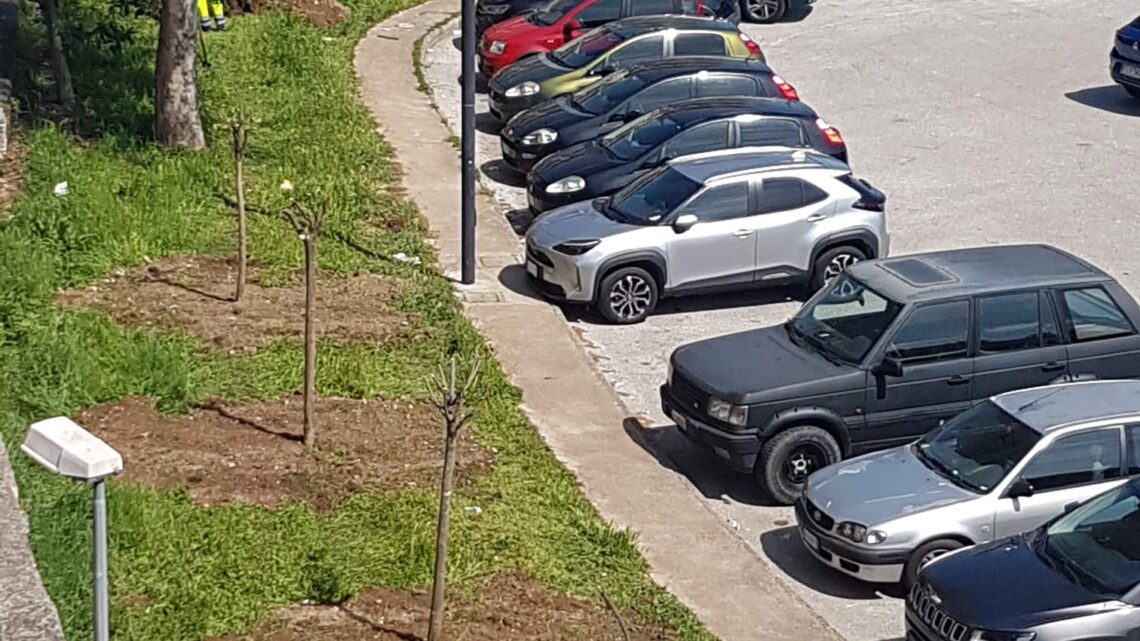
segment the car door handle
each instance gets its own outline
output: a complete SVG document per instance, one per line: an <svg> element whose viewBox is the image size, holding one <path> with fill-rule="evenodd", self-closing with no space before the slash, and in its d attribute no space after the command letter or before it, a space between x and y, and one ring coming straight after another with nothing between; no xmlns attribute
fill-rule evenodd
<svg viewBox="0 0 1140 641"><path fill-rule="evenodd" d="M753 231L744 229L746 230L737 230L733 235L739 238L744 238L752 235Z"/></svg>
<svg viewBox="0 0 1140 641"><path fill-rule="evenodd" d="M1057 371L1061 370L1065 368L1065 363L1055 362L1050 362L1042 366L1041 370L1044 372L1050 372Z"/></svg>
<svg viewBox="0 0 1140 641"><path fill-rule="evenodd" d="M954 375L946 380L948 385L960 385L968 383L971 379L970 377L959 375Z"/></svg>
<svg viewBox="0 0 1140 641"><path fill-rule="evenodd" d="M827 214L814 214L806 218L807 222L817 222L823 220L827 218Z"/></svg>

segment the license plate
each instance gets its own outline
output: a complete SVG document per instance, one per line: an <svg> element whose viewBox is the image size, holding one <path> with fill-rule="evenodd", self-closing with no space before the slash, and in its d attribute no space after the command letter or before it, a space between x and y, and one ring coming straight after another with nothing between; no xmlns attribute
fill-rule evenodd
<svg viewBox="0 0 1140 641"><path fill-rule="evenodd" d="M526 267L527 273L531 276L535 278L541 278L541 267L537 263L527 260Z"/></svg>
<svg viewBox="0 0 1140 641"><path fill-rule="evenodd" d="M504 141L501 144L502 155L509 157L516 157L517 152Z"/></svg>
<svg viewBox="0 0 1140 641"><path fill-rule="evenodd" d="M673 414L673 418L679 429L683 431L687 431L688 427L687 420L684 416L678 413L674 412Z"/></svg>
<svg viewBox="0 0 1140 641"><path fill-rule="evenodd" d="M1124 64L1121 68L1120 73L1124 76L1136 79L1140 79L1140 67Z"/></svg>
<svg viewBox="0 0 1140 641"><path fill-rule="evenodd" d="M801 530L801 536L806 546L813 551L819 549L819 540L817 536L806 530Z"/></svg>

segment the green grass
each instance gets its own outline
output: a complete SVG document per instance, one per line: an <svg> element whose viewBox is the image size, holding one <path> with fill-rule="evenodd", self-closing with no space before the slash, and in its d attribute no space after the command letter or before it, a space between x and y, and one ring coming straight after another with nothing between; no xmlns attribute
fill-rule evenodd
<svg viewBox="0 0 1140 641"><path fill-rule="evenodd" d="M0 232L0 402L0 434L8 445L32 528L31 542L44 580L71 641L89 638L89 497L85 488L48 476L17 452L28 423L133 395L152 397L163 411L176 412L211 396L236 400L275 397L295 390L300 381L300 345L284 340L242 357L219 353L181 335L124 328L96 314L58 309L50 301L54 290L90 284L110 270L177 253L227 255L231 245L232 214L217 195L229 191L230 163L223 138L201 153L163 152L146 143L154 25L145 18L119 15L90 0L67 3L66 19L89 19L117 38L68 33L77 88L86 110L74 124L88 137L81 145L50 125L26 131L27 161L24 187ZM242 106L262 121L252 136L248 176L251 203L272 208L280 181L290 179L301 193L319 190L335 201L320 248L321 268L336 271L372 270L406 281L398 306L419 323L416 332L388 345L320 345L319 392L338 396L422 398L424 376L451 353L490 359L487 346L460 314L448 283L437 271L384 259L399 250L434 261L423 241L426 231L411 204L383 195L398 180L390 155L358 101L351 59L354 44L370 25L410 4L403 0L356 0L351 21L326 31L277 13L234 20L230 31L207 37L210 66L199 75L203 112L208 128ZM318 515L306 508L196 507L180 492L162 493L112 482L110 492L112 615L114 639L136 641L194 641L251 626L276 607L306 599L334 600L373 584L412 589L430 581L435 507L431 489L356 497L330 514ZM601 589L620 606L679 630L683 639L709 639L691 614L651 582L629 535L606 527L518 409L519 395L496 366L488 366L472 399L478 415L472 428L479 443L498 452L495 467L455 500L483 508L478 517L456 509L450 562L453 581L463 581L518 567L560 590L596 598ZM267 216L251 217L251 251L269 284L289 279L300 263L301 246L284 223ZM27 116L37 115L43 80L30 70L17 82ZM51 187L66 179L71 194L57 199Z"/></svg>

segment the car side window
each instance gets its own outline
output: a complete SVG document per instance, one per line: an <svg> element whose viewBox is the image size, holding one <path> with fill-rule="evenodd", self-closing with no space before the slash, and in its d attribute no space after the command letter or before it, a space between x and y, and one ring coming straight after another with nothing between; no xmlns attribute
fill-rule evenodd
<svg viewBox="0 0 1140 641"><path fill-rule="evenodd" d="M679 210L684 213L697 215L699 221L703 223L723 221L746 216L748 212L748 181L738 181L732 183L710 187L696 196Z"/></svg>
<svg viewBox="0 0 1140 641"><path fill-rule="evenodd" d="M609 55L606 65L613 67L627 67L639 63L657 60L663 58L663 37L658 35L631 42L613 52Z"/></svg>
<svg viewBox="0 0 1140 641"><path fill-rule="evenodd" d="M1128 468L1127 475L1131 476L1140 474L1140 425L1131 425L1127 427Z"/></svg>
<svg viewBox="0 0 1140 641"><path fill-rule="evenodd" d="M690 79L686 77L671 79L655 84L633 96L619 109L619 113L635 113L643 115L656 108L676 102L687 100L690 96Z"/></svg>
<svg viewBox="0 0 1140 641"><path fill-rule="evenodd" d="M1130 321L1103 287L1094 286L1064 290L1061 295L1066 310L1067 332L1071 342L1083 342L1135 334L1135 330Z"/></svg>
<svg viewBox="0 0 1140 641"><path fill-rule="evenodd" d="M781 146L798 147L803 145L803 131L799 123L791 119L762 117L756 118L744 117L738 120L740 137L739 146Z"/></svg>
<svg viewBox="0 0 1140 641"><path fill-rule="evenodd" d="M727 55L725 40L721 35L713 33L681 33L674 36L673 55L677 56L700 55L722 56Z"/></svg>
<svg viewBox="0 0 1140 641"><path fill-rule="evenodd" d="M1033 459L1024 469L1022 475L1029 483L1035 492L1040 492L1115 479L1121 477L1121 441L1119 428L1106 428L1060 438Z"/></svg>
<svg viewBox="0 0 1140 641"><path fill-rule="evenodd" d="M818 188L798 178L770 178L763 181L760 188L759 198L755 213L764 214L788 211L820 202L827 198L827 194Z"/></svg>
<svg viewBox="0 0 1140 641"><path fill-rule="evenodd" d="M582 28L593 28L617 20L621 17L621 10L622 0L596 0L594 3L580 10L574 18Z"/></svg>
<svg viewBox="0 0 1140 641"><path fill-rule="evenodd" d="M1020 292L1015 293L983 297L978 300L977 312L979 332L979 350L985 353L996 353L1034 348L1039 345L1040 309L1039 292Z"/></svg>
<svg viewBox="0 0 1140 641"><path fill-rule="evenodd" d="M690 154L721 149L727 146L728 122L715 122L699 125L677 135L663 146L663 157L672 158Z"/></svg>
<svg viewBox="0 0 1140 641"><path fill-rule="evenodd" d="M677 13L676 0L635 0L630 3L630 16L662 15Z"/></svg>
<svg viewBox="0 0 1140 641"><path fill-rule="evenodd" d="M914 310L891 339L887 349L887 356L903 362L923 362L966 357L969 325L969 301L953 301L922 306Z"/></svg>
<svg viewBox="0 0 1140 641"><path fill-rule="evenodd" d="M725 96L758 96L757 81L749 76L737 74L716 74L698 77L697 84L697 96L702 97Z"/></svg>

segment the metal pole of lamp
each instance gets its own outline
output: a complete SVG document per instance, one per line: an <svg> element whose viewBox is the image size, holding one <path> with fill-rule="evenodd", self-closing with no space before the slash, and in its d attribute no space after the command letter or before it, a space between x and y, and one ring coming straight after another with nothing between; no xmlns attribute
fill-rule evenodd
<svg viewBox="0 0 1140 641"><path fill-rule="evenodd" d="M461 137L461 159L462 163L461 180L461 283L469 285L475 283L475 230L476 222L475 199L475 61L476 52L475 33L475 0L462 0L461 35L462 44Z"/></svg>

